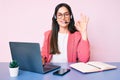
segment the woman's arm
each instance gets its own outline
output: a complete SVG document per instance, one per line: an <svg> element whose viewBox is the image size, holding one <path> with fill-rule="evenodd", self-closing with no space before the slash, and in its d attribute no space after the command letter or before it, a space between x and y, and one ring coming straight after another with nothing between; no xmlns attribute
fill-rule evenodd
<svg viewBox="0 0 120 80"><path fill-rule="evenodd" d="M48 31L44 33L44 40L42 48L42 59L43 63L46 63L50 61L50 57L51 57L49 49L50 46L49 43L50 31Z"/></svg>
<svg viewBox="0 0 120 80"><path fill-rule="evenodd" d="M89 61L90 55L90 48L89 41L88 40L84 40L82 38L78 45L77 50L78 61L82 62L86 62Z"/></svg>
<svg viewBox="0 0 120 80"><path fill-rule="evenodd" d="M78 52L78 57L79 61L86 62L89 60L90 54L90 47L87 34L87 25L89 20L88 17L82 14L81 15L81 19L80 20L76 22L75 26L78 31L79 31L81 35L81 39L79 43L78 42L77 54Z"/></svg>

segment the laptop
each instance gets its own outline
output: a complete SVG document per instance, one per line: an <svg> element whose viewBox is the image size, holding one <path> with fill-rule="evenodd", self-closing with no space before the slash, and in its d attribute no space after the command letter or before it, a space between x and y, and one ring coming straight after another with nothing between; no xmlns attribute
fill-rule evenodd
<svg viewBox="0 0 120 80"><path fill-rule="evenodd" d="M39 73L46 73L54 70L60 68L60 66L52 64L53 63L49 63L44 65L42 63L42 58L40 50L40 46L39 43L25 42L9 42L10 49L12 58L12 60L16 60L17 61L19 65L19 69L23 70L28 71Z"/></svg>

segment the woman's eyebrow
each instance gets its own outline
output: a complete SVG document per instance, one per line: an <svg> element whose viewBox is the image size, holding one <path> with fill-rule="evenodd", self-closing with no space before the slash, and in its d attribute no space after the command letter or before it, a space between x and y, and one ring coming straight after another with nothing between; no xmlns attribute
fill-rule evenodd
<svg viewBox="0 0 120 80"><path fill-rule="evenodd" d="M70 12L65 12L63 13L59 12L56 14L61 14L68 13Z"/></svg>

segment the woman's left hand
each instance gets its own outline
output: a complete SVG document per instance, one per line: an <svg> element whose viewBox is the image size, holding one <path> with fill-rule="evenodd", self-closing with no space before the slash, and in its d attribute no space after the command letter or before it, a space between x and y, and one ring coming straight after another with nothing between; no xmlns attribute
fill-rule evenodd
<svg viewBox="0 0 120 80"><path fill-rule="evenodd" d="M83 38L86 39L87 37L87 25L89 20L88 17L82 14L81 15L81 19L75 23L75 25L76 29L80 32Z"/></svg>
<svg viewBox="0 0 120 80"><path fill-rule="evenodd" d="M81 20L77 21L75 24L76 29L82 33L83 32L87 30L87 25L89 20L88 17L82 14L81 14L80 18L81 16Z"/></svg>

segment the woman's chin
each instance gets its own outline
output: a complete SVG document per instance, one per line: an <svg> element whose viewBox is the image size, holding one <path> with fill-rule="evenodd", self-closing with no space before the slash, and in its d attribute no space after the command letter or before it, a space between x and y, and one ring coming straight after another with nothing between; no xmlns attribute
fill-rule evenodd
<svg viewBox="0 0 120 80"><path fill-rule="evenodd" d="M68 27L68 24L60 24L61 27Z"/></svg>

